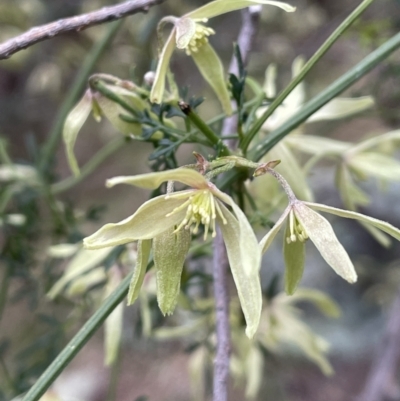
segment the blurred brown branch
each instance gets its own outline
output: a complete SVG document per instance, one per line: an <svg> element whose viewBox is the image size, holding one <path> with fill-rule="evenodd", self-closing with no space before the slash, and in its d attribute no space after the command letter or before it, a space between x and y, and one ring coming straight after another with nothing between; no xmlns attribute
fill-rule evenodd
<svg viewBox="0 0 400 401"><path fill-rule="evenodd" d="M96 11L81 15L63 19L44 25L32 28L28 31L18 36L8 40L0 45L0 60L8 58L15 53L31 46L37 43L70 31L80 31L96 25L120 19L139 12L146 12L152 6L160 4L167 0L133 0L119 4L102 8Z"/></svg>

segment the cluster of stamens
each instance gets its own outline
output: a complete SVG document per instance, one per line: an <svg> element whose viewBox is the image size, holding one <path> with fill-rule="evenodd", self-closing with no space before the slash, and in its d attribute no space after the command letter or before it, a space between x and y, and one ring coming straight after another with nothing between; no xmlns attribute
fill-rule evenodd
<svg viewBox="0 0 400 401"><path fill-rule="evenodd" d="M211 35L215 34L215 31L211 28L210 28L198 23L196 23L196 28L195 32L185 50L187 55L198 52L201 47L202 46L208 42L208 37Z"/></svg>
<svg viewBox="0 0 400 401"><path fill-rule="evenodd" d="M204 239L205 241L211 228L212 237L216 237L216 220L218 215L223 224L228 224L223 214L218 201L209 190L198 190L191 196L180 206L174 209L167 217L177 212L186 208L186 215L182 221L175 230L175 233L183 228L189 230L192 234L197 234L200 224L204 224Z"/></svg>
<svg viewBox="0 0 400 401"><path fill-rule="evenodd" d="M306 232L301 224L297 219L293 210L292 210L289 215L289 228L290 234L286 239L287 243L289 244L298 240L301 242L304 242L309 238Z"/></svg>

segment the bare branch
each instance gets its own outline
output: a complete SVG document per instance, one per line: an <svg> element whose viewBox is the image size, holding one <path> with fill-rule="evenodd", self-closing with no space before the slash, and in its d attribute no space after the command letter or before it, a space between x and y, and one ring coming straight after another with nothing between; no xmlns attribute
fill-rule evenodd
<svg viewBox="0 0 400 401"><path fill-rule="evenodd" d="M62 19L42 26L35 27L24 33L7 41L0 45L0 60L8 58L15 53L31 46L37 43L71 31L80 31L88 28L92 26L120 19L133 14L141 12L147 12L150 7L162 3L167 0L132 0L121 4L105 7L99 10L85 14L69 18Z"/></svg>
<svg viewBox="0 0 400 401"><path fill-rule="evenodd" d="M228 386L229 368L231 348L230 334L229 315L228 271L229 265L225 246L221 231L218 227L216 237L214 241L213 266L214 294L216 307L216 332L217 340L214 367L213 401L227 401L228 397Z"/></svg>
<svg viewBox="0 0 400 401"><path fill-rule="evenodd" d="M389 393L388 389L390 386L391 382L395 382L396 371L400 356L400 288L391 308L387 326L377 353L375 358L372 363L371 370L367 378L365 386L362 392L357 399L359 401L383 401Z"/></svg>

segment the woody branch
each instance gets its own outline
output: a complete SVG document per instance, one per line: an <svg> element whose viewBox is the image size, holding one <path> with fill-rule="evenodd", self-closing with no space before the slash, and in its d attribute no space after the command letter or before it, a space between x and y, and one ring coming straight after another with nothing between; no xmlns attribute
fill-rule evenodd
<svg viewBox="0 0 400 401"><path fill-rule="evenodd" d="M10 39L0 45L0 60L7 59L12 55L37 43L71 31L80 31L96 25L116 20L141 12L147 12L150 7L160 4L167 0L133 0L112 6L105 7L89 13L63 19L47 24L32 28L26 32L20 35Z"/></svg>

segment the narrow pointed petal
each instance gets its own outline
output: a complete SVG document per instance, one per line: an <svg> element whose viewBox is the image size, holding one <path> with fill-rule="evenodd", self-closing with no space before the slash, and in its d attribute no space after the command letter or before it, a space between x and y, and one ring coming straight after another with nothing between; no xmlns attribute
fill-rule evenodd
<svg viewBox="0 0 400 401"><path fill-rule="evenodd" d="M305 258L305 243L298 240L294 242L288 244L286 240L287 237L290 237L290 233L289 222L287 222L286 230L284 238L283 251L285 263L285 292L289 295L293 295L303 275L304 270Z"/></svg>
<svg viewBox="0 0 400 401"><path fill-rule="evenodd" d="M95 267L100 265L104 260L108 256L112 250L112 248L108 248L110 249L105 249L96 251L92 251L84 249L80 249L68 264L63 274L60 279L56 282L50 290L47 295L50 299L54 299L65 287L68 284L73 280L86 273Z"/></svg>
<svg viewBox="0 0 400 401"><path fill-rule="evenodd" d="M127 136L131 135L138 136L142 133L142 128L141 124L137 123L127 122L120 118L121 115L126 115L127 112L122 106L100 94L96 94L96 100L101 110L105 116L110 122L114 128L123 134Z"/></svg>
<svg viewBox="0 0 400 401"><path fill-rule="evenodd" d="M340 317L341 313L340 306L329 296L323 292L314 289L306 288L301 288L296 291L296 294L288 299L288 302L292 303L302 301L300 302L307 301L313 303L319 310L327 316L332 318L336 318Z"/></svg>
<svg viewBox="0 0 400 401"><path fill-rule="evenodd" d="M357 281L357 275L353 265L347 253L337 238L330 223L322 216L311 209L302 202L297 202L294 207L295 215L301 224L311 240L317 248L321 255L337 274L352 284Z"/></svg>
<svg viewBox="0 0 400 401"><path fill-rule="evenodd" d="M150 96L150 101L154 103L160 104L162 101L165 88L165 82L170 60L173 52L175 48L176 32L175 27L171 33L166 42L160 55L155 77Z"/></svg>
<svg viewBox="0 0 400 401"><path fill-rule="evenodd" d="M394 158L377 152L362 152L348 158L348 166L363 175L366 175L374 177L378 179L396 181L400 181L400 162Z"/></svg>
<svg viewBox="0 0 400 401"><path fill-rule="evenodd" d="M297 151L303 152L307 154L315 155L323 153L326 154L341 154L348 150L354 144L350 143L336 140L329 138L310 135L290 135L284 138L284 142L291 147Z"/></svg>
<svg viewBox="0 0 400 401"><path fill-rule="evenodd" d="M164 315L168 315L172 314L176 306L180 290L181 277L184 264L190 246L191 238L191 234L189 230L183 229L175 233L173 227L160 235L154 238L153 242L154 256L154 262L156 271L157 289L157 297L159 308Z"/></svg>
<svg viewBox="0 0 400 401"><path fill-rule="evenodd" d="M178 20L176 24L176 44L177 48L181 49L185 49L189 44L193 37L196 31L196 24L194 20L190 18L183 17Z"/></svg>
<svg viewBox="0 0 400 401"><path fill-rule="evenodd" d="M83 97L68 115L64 124L63 133L63 137L66 149L67 157L71 170L76 177L80 174L79 166L74 154L74 148L77 137L80 130L87 119L92 109L92 96L89 89L87 90Z"/></svg>
<svg viewBox="0 0 400 401"><path fill-rule="evenodd" d="M216 0L205 5L185 15L185 17L189 17L195 19L207 19L223 14L233 11L241 9L254 5L272 5L280 8L288 12L293 12L296 8L286 3L275 1L261 0L257 1L247 0Z"/></svg>
<svg viewBox="0 0 400 401"><path fill-rule="evenodd" d="M271 99L275 97L277 92L276 86L277 72L277 67L275 63L269 64L265 72L265 79L263 88L266 96Z"/></svg>
<svg viewBox="0 0 400 401"><path fill-rule="evenodd" d="M244 251L241 243L240 228L238 221L224 205L220 204L221 209L228 224L223 224L220 218L219 223L225 243L231 271L234 279L243 313L247 324L246 335L251 339L257 330L260 320L262 304L262 298L261 287L258 268L256 270L253 265L253 257L260 253L257 245Z"/></svg>
<svg viewBox="0 0 400 401"><path fill-rule="evenodd" d="M312 122L326 120L331 120L344 118L350 116L368 109L374 106L375 103L373 98L370 96L365 96L358 98L336 98L329 102L310 117L306 122Z"/></svg>
<svg viewBox="0 0 400 401"><path fill-rule="evenodd" d="M192 52L191 55L203 77L209 84L217 96L223 108L224 112L228 115L232 115L232 109L230 97L227 87L223 66L219 57L215 51L209 43L205 43L199 48L197 52Z"/></svg>
<svg viewBox="0 0 400 401"><path fill-rule="evenodd" d="M272 228L262 239L259 244L262 254L264 254L267 250L278 232L281 228L291 209L291 208L289 205Z"/></svg>
<svg viewBox="0 0 400 401"><path fill-rule="evenodd" d="M261 250L259 247L257 239L253 230L247 218L241 209L236 204L231 197L220 191L217 190L213 193L231 207L236 217L239 227L238 235L240 240L240 251L246 258L246 262L243 266L249 273L256 272L258 273L261 265Z"/></svg>
<svg viewBox="0 0 400 401"><path fill-rule="evenodd" d="M138 241L137 248L137 257L136 264L130 284L127 299L127 305L131 305L135 302L139 295L143 282L146 272L148 262L150 254L152 242L151 240L142 240Z"/></svg>
<svg viewBox="0 0 400 401"><path fill-rule="evenodd" d="M133 176L122 176L109 179L106 183L106 187L112 187L119 184L127 184L149 189L156 189L163 183L169 181L176 181L197 189L208 187L208 182L204 176L194 170L186 168L180 168L176 169L153 173L144 174Z"/></svg>
<svg viewBox="0 0 400 401"><path fill-rule="evenodd" d="M343 217L357 220L373 226L388 234L400 242L400 230L387 222L377 219L355 212L336 208L325 205L313 203L305 202L306 205L313 209Z"/></svg>
<svg viewBox="0 0 400 401"><path fill-rule="evenodd" d="M185 202L185 199L168 198L164 195L152 199L143 204L133 215L116 224L107 224L90 236L83 239L83 242L86 249L96 249L124 244L138 240L145 239L151 239L162 233L171 227L180 223L186 214L186 210L181 210L169 216L166 216Z"/></svg>

